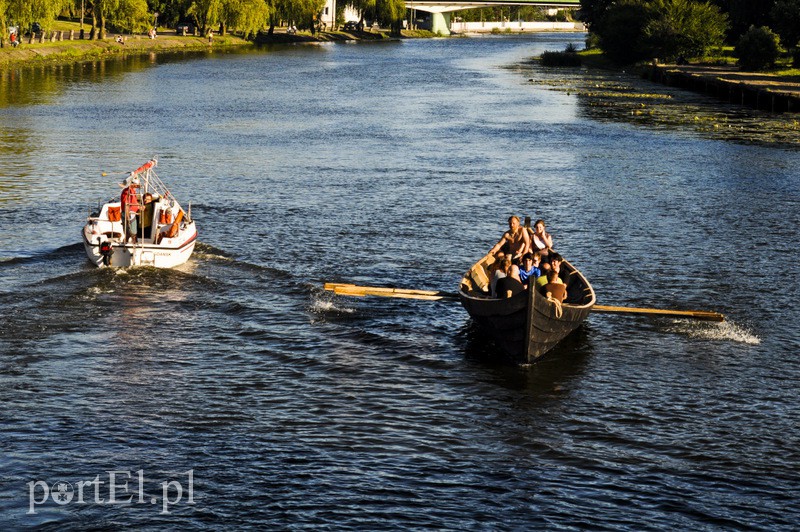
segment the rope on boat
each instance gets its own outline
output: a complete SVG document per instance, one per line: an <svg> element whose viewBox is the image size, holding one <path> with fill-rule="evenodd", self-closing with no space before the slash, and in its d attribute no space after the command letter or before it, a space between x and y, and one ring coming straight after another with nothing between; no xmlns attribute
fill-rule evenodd
<svg viewBox="0 0 800 532"><path fill-rule="evenodd" d="M554 313L556 319L561 319L563 312L562 304L560 300L555 299L548 291L547 300L554 305L555 309Z"/></svg>

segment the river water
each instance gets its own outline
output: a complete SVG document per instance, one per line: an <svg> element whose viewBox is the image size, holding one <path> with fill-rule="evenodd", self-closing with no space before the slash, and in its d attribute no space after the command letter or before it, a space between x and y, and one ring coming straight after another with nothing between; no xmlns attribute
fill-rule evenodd
<svg viewBox="0 0 800 532"><path fill-rule="evenodd" d="M249 53L149 57L3 73L0 125L0 524L4 527L319 528L792 530L800 523L800 398L797 226L800 221L800 150L791 134L777 143L730 138L675 124L631 120L632 110L599 113L596 99L551 85L553 76L605 76L611 84L618 74L542 72L527 58L583 39L581 35L537 35L273 48ZM545 218L559 249L591 279L601 304L716 310L729 317L723 324L596 314L540 364L525 368L498 362L458 304L332 297L320 289L325 280L454 291L461 274L499 239L510 214ZM155 155L159 174L184 204L190 202L201 236L191 262L174 271L93 269L85 259L78 235L90 206L119 193L117 172L132 170ZM673 92L670 105L706 109L753 125L768 115L723 107L702 96ZM633 79L624 80L645 94L668 90ZM110 471L116 471L116 503L110 502Z"/></svg>

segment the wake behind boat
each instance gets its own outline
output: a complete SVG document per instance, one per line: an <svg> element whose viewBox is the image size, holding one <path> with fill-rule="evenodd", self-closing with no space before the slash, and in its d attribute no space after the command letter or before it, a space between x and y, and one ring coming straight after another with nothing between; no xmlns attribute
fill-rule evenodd
<svg viewBox="0 0 800 532"><path fill-rule="evenodd" d="M187 262L193 251L197 236L195 223L191 216L191 208L185 212L155 172L158 160L152 159L132 172L120 185L124 188L121 197L107 202L89 216L82 232L84 247L89 260L97 266L129 267L142 265L160 268L172 268Z"/></svg>
<svg viewBox="0 0 800 532"><path fill-rule="evenodd" d="M580 271L564 259L560 265L566 280L566 299L562 302L557 302L547 296L534 286L509 298L490 297L489 288L491 267L497 259L489 253L472 266L462 279L458 293L460 301L471 317L507 355L527 363L532 363L539 359L570 333L579 327L591 311L596 301L594 289Z"/></svg>

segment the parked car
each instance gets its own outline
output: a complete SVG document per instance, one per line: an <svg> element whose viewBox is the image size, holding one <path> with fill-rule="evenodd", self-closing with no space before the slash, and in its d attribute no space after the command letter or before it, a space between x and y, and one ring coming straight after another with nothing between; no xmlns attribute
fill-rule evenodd
<svg viewBox="0 0 800 532"><path fill-rule="evenodd" d="M28 31L27 35L33 34L37 34L41 33L42 29L40 23L36 22L34 22L31 27L29 33Z"/></svg>
<svg viewBox="0 0 800 532"><path fill-rule="evenodd" d="M358 30L358 22L356 21L348 21L344 23L343 29L346 31L354 31Z"/></svg>
<svg viewBox="0 0 800 532"><path fill-rule="evenodd" d="M194 33L194 27L192 23L188 22L180 22L176 27L176 34L181 36L190 35Z"/></svg>

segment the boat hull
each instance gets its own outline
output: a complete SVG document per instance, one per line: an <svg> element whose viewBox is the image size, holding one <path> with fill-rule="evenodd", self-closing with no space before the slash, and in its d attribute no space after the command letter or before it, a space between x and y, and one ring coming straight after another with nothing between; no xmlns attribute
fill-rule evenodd
<svg viewBox="0 0 800 532"><path fill-rule="evenodd" d="M112 252L109 266L126 268L136 266L149 266L159 268L174 268L187 262L191 256L195 247L197 234L196 229L179 242L168 245L160 245L146 244L140 245L116 243L111 244ZM88 241L84 231L83 242L85 251L90 262L99 267L105 267L104 258L100 251L100 243L93 244Z"/></svg>
<svg viewBox="0 0 800 532"><path fill-rule="evenodd" d="M564 303L559 307L535 291L532 295L527 291L507 299L490 298L476 290L471 280L466 283L462 281L459 298L462 305L474 321L494 343L508 356L519 362L532 363L544 356L569 334L579 327L590 313L595 301L594 291L583 275L565 260L564 264L571 273L568 300L574 303ZM471 278L469 271L464 280ZM471 271L480 265L480 261Z"/></svg>

